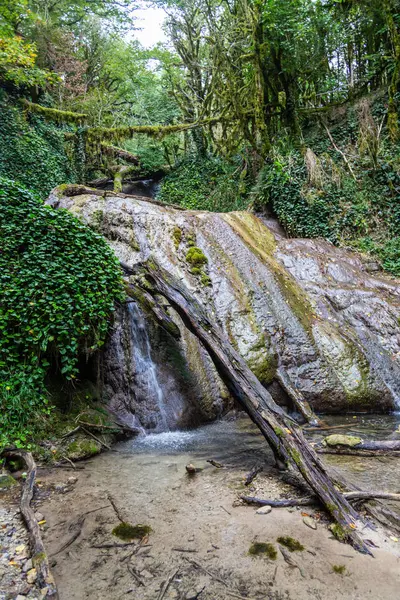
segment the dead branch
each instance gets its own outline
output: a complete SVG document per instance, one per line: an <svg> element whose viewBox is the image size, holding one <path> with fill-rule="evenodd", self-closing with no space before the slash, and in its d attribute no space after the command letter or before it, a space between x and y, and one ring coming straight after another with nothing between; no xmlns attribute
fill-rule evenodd
<svg viewBox="0 0 400 600"><path fill-rule="evenodd" d="M107 496L107 497L117 517L122 524L123 522L124 524L125 520L122 516L122 515L117 506L114 499L110 493L108 491Z"/></svg>
<svg viewBox="0 0 400 600"><path fill-rule="evenodd" d="M257 476L263 470L263 466L262 465L258 465L258 466L253 467L251 471L247 474L244 484L245 486L249 486Z"/></svg>
<svg viewBox="0 0 400 600"><path fill-rule="evenodd" d="M58 591L53 577L51 573L47 554L43 543L41 537L40 529L31 505L35 484L37 468L31 453L23 450L7 448L3 451L2 455L7 458L17 457L22 459L26 465L27 469L27 476L23 486L20 504L20 509L29 533L32 553L32 562L37 571L37 579L40 589L47 588L47 597L53 600L58 600Z"/></svg>
<svg viewBox="0 0 400 600"><path fill-rule="evenodd" d="M83 515L78 518L78 520L69 527L70 531L76 529L70 539L66 542L55 552L51 554L51 558L59 554L65 550L80 536L85 519Z"/></svg>

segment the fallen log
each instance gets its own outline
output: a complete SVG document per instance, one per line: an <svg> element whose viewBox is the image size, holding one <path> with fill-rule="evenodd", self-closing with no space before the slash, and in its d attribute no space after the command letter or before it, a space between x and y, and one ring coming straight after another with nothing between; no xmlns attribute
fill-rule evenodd
<svg viewBox="0 0 400 600"><path fill-rule="evenodd" d="M51 573L47 554L41 537L40 528L35 517L34 511L31 506L33 496L36 477L37 467L31 453L24 450L16 449L6 448L1 455L7 458L19 458L23 460L27 468L27 476L23 486L20 504L20 509L29 533L32 555L32 563L37 572L37 582L40 589L47 590L46 598L50 598L53 600L58 600L58 591L53 577Z"/></svg>
<svg viewBox="0 0 400 600"><path fill-rule="evenodd" d="M316 447L317 451L320 453L357 455L364 456L385 455L400 455L400 440L363 440L359 437L348 435L334 434L326 437L321 444Z"/></svg>
<svg viewBox="0 0 400 600"><path fill-rule="evenodd" d="M239 498L248 504L254 504L260 506L283 507L308 506L317 503L318 499L312 496L309 496L301 498L281 499L277 500L271 499L263 499L255 497L246 496L242 496ZM375 491L367 492L369 491L356 490L358 491L343 492L343 496L349 501L355 501L377 499L382 499L396 501L400 501L400 494Z"/></svg>
<svg viewBox="0 0 400 600"><path fill-rule="evenodd" d="M180 316L185 325L200 341L212 359L219 374L232 394L259 428L272 449L278 462L290 463L299 471L329 513L340 527L343 536L360 552L372 554L357 530L357 522L361 517L351 506L344 496L335 487L328 474L326 467L304 437L300 427L276 404L271 396L251 371L244 360L234 348L220 328L212 322L199 304L184 287L168 273L149 260L146 266L139 267L141 276L145 276L148 282L147 289L151 294L164 296ZM137 283L140 287L140 276ZM136 272L132 268L131 275Z"/></svg>

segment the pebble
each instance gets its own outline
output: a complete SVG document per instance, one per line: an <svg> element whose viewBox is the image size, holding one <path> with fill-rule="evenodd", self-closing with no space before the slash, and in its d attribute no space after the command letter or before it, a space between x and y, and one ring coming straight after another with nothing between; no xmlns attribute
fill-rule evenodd
<svg viewBox="0 0 400 600"><path fill-rule="evenodd" d="M43 521L44 519L44 518L43 514L39 512L35 512L35 517L38 522Z"/></svg>
<svg viewBox="0 0 400 600"><path fill-rule="evenodd" d="M25 574L26 573L32 569L33 567L32 559L28 559L23 566L22 570Z"/></svg>
<svg viewBox="0 0 400 600"><path fill-rule="evenodd" d="M269 514L272 510L271 506L263 506L256 510L256 514L260 514L262 515Z"/></svg>
<svg viewBox="0 0 400 600"><path fill-rule="evenodd" d="M68 478L68 484L74 485L73 484L77 483L78 479L76 476L71 476L69 477Z"/></svg>
<svg viewBox="0 0 400 600"><path fill-rule="evenodd" d="M317 524L315 520L315 519L312 518L307 516L305 517L303 517L303 523L310 528L314 530L318 529L317 528Z"/></svg>
<svg viewBox="0 0 400 600"><path fill-rule="evenodd" d="M37 572L36 568L33 568L27 572L27 581L29 584L33 584L36 581L37 577Z"/></svg>

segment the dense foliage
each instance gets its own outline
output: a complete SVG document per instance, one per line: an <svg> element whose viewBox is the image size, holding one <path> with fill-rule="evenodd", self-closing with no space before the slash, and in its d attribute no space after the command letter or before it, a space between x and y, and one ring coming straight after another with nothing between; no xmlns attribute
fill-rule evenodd
<svg viewBox="0 0 400 600"><path fill-rule="evenodd" d="M35 115L31 115L27 118L20 107L13 105L10 99L0 95L0 175L16 180L45 197L55 186L63 183L76 182L77 176L74 148L65 144L64 133L63 129L50 123Z"/></svg>
<svg viewBox="0 0 400 600"><path fill-rule="evenodd" d="M179 163L162 181L158 199L167 203L179 204L191 209L224 212L235 210L244 210L248 207L247 188L246 181L243 176L240 159L229 161L214 157L200 157L194 156Z"/></svg>
<svg viewBox="0 0 400 600"><path fill-rule="evenodd" d="M44 379L49 368L58 369L64 378L72 380L78 376L77 361L80 352L92 353L103 345L116 300L121 297L121 277L118 262L104 240L65 211L57 211L43 204L32 192L9 179L0 178L0 445L10 439L28 435L39 413L46 412L47 402Z"/></svg>

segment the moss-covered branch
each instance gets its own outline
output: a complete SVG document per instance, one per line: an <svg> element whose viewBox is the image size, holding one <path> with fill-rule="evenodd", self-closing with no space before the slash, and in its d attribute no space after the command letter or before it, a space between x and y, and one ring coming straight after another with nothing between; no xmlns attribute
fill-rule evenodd
<svg viewBox="0 0 400 600"><path fill-rule="evenodd" d="M26 99L21 99L21 103L26 110L32 113L38 114L44 118L49 120L55 121L59 123L70 123L81 124L87 119L87 115L82 113L76 113L69 111L65 111L41 106L41 105L31 102Z"/></svg>

